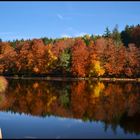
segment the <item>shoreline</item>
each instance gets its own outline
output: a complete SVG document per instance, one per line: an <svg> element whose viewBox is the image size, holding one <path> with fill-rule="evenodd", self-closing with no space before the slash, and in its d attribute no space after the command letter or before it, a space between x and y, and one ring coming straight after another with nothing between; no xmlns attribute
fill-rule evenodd
<svg viewBox="0 0 140 140"><path fill-rule="evenodd" d="M48 80L63 81L78 81L82 80L89 81L115 81L113 82L118 81L125 81L136 82L140 82L140 78L99 78L91 77L93 78L89 77L91 78L87 77L83 78L79 77L80 78L68 77L20 77L8 76L4 76L5 78L10 79L25 80Z"/></svg>

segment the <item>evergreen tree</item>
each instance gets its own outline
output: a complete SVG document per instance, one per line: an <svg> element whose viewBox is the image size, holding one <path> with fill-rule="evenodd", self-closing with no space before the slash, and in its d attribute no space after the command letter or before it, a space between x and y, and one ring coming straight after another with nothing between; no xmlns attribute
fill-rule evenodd
<svg viewBox="0 0 140 140"><path fill-rule="evenodd" d="M132 42L131 34L132 30L132 27L130 27L127 25L126 24L125 31L124 29L121 33L121 38L123 43L127 48L128 46L128 44Z"/></svg>
<svg viewBox="0 0 140 140"><path fill-rule="evenodd" d="M106 27L105 34L103 36L107 38L110 37L111 37L111 33L108 27Z"/></svg>
<svg viewBox="0 0 140 140"><path fill-rule="evenodd" d="M121 36L118 30L118 25L116 25L113 30L112 33L112 37L114 41L115 45L115 46L119 47L121 45L122 41L121 40Z"/></svg>

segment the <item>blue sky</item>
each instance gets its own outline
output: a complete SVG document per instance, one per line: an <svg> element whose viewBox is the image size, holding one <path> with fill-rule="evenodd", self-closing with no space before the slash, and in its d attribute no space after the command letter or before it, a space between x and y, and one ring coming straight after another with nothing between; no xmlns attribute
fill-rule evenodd
<svg viewBox="0 0 140 140"><path fill-rule="evenodd" d="M131 25L135 25L140 23L140 2L81 2L67 1L63 2L36 2L30 1L32 2L0 2L0 19L1 17L0 26L0 37L3 40L9 40L18 39L25 38L23 39L32 38L36 38L45 37L45 36L54 38L66 36L73 36L73 37L85 34L103 34L106 27L108 26L111 31L117 23L120 31L124 28L126 24Z"/></svg>

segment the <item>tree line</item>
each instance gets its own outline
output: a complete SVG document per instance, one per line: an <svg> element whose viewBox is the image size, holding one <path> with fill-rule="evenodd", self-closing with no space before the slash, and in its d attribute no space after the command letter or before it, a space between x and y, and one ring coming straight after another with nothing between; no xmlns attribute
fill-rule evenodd
<svg viewBox="0 0 140 140"><path fill-rule="evenodd" d="M107 26L104 35L86 35L79 37L74 37L66 38L68 37L54 39L45 37L38 39L33 39L23 40L25 39L9 41L4 42L0 39L0 75L8 75L31 76L44 76L48 75L55 76L85 77L140 77L140 26L139 24L135 26L130 26L126 25L125 29L123 31L119 32L117 24L111 32Z"/></svg>

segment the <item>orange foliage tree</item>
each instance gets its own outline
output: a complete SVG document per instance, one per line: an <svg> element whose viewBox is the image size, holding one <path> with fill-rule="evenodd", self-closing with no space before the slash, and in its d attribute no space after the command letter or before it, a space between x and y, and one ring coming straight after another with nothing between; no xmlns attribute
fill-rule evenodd
<svg viewBox="0 0 140 140"><path fill-rule="evenodd" d="M89 55L88 50L84 42L84 41L79 38L75 40L75 42L74 47L73 45L71 49L72 55L72 60L71 71L74 76L83 77L85 77L87 74L88 61L88 57Z"/></svg>

